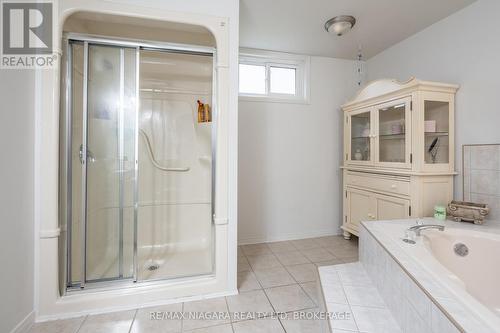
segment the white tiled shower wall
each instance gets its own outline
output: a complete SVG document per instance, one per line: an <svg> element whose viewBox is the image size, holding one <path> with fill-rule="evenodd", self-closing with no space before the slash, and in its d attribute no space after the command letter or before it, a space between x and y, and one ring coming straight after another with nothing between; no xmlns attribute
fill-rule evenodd
<svg viewBox="0 0 500 333"><path fill-rule="evenodd" d="M464 177L463 186L464 200L469 201L488 204L490 208L490 212L487 220L500 220L500 144L489 144L487 145L463 145L463 171Z"/></svg>
<svg viewBox="0 0 500 333"><path fill-rule="evenodd" d="M360 255L360 260L375 286L384 300L401 329L405 332L412 333L424 332L441 333L455 333L460 331L455 326L408 275L367 230L363 225L360 231L359 253Z"/></svg>

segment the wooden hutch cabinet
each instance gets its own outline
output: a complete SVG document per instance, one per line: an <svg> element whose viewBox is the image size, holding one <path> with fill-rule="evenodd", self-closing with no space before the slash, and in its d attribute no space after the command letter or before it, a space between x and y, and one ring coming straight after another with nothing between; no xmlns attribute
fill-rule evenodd
<svg viewBox="0 0 500 333"><path fill-rule="evenodd" d="M359 221L370 220L383 220L433 216L434 205L446 205L453 197L454 155L454 102L457 85L417 80L413 78L407 82L401 83L394 80L382 80L373 82L364 87L353 100L343 105L344 122L343 205L343 228L345 238L350 238L351 234L358 235Z"/></svg>

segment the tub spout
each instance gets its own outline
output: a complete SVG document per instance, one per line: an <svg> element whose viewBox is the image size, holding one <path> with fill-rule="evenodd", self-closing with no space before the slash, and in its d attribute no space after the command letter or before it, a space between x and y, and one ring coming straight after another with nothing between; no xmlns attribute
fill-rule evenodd
<svg viewBox="0 0 500 333"><path fill-rule="evenodd" d="M436 225L432 224L434 225L416 225L409 228L408 230L413 231L415 232L416 236L420 236L421 235L421 231L429 229L436 229L440 231L444 231L445 227L442 225Z"/></svg>

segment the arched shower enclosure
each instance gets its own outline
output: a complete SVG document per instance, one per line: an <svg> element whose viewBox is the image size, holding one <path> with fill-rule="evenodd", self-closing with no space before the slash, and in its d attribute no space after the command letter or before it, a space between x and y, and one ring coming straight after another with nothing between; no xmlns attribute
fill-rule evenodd
<svg viewBox="0 0 500 333"><path fill-rule="evenodd" d="M62 82L63 101L61 105L61 178L60 205L62 268L61 289L63 293L84 289L145 282L155 280L176 279L213 274L215 265L213 212L214 202L215 122L217 118L215 103L215 48L192 29L183 35L195 36L188 41L201 40L198 44L133 38L137 26L128 38L118 37L116 31L120 31L120 22L111 22L107 35L98 34L98 28L83 14L76 16L64 35L64 66Z"/></svg>

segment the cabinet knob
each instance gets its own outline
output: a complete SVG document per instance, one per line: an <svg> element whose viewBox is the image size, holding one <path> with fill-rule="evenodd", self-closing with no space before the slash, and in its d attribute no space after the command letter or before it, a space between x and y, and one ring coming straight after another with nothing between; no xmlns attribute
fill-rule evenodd
<svg viewBox="0 0 500 333"><path fill-rule="evenodd" d="M391 185L391 189L396 189L397 187L397 185L393 184Z"/></svg>

